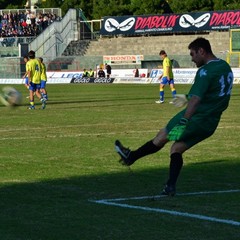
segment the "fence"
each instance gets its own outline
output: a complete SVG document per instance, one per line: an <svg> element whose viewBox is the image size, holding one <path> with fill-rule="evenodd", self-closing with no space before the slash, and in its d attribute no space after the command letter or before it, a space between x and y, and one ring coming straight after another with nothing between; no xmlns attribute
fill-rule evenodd
<svg viewBox="0 0 240 240"><path fill-rule="evenodd" d="M44 57L44 62L46 65L48 71L82 71L84 68L89 69L91 68L94 69L96 65L101 65L103 60L102 56L91 56L81 57L77 58L73 56L64 56L66 57L57 58L53 60L50 58ZM21 78L25 72L25 64L23 58L17 57L11 57L7 58L0 58L0 70L1 78L11 79L12 78ZM155 56L145 56L144 61L139 64L135 66L126 64L120 65L112 65L112 69L124 69L135 68L135 67L148 69L150 72L152 69L161 68L160 60L151 60ZM180 67L183 68L196 68L195 64L191 61L191 57L188 55L171 55L171 59L173 59L177 63L176 68ZM238 67L239 65L240 54L234 54L230 59L230 65L233 67ZM219 53L218 57L226 60L229 55L226 53ZM37 57L41 57L38 54Z"/></svg>
<svg viewBox="0 0 240 240"><path fill-rule="evenodd" d="M228 63L232 66L236 67L240 67L240 52L228 52L226 53L227 55L226 59Z"/></svg>
<svg viewBox="0 0 240 240"><path fill-rule="evenodd" d="M77 27L77 11L74 9L69 9L69 10L62 20L59 22L53 22L48 28L29 44L29 49L35 50L36 54L36 55L43 56L53 59L61 55L71 41L77 40L78 36Z"/></svg>
<svg viewBox="0 0 240 240"><path fill-rule="evenodd" d="M9 58L1 58L0 61L0 73L1 79L11 79L22 78L26 70L25 65L23 58L17 57L11 57ZM81 66L80 61L76 60L73 58L66 57L62 59L57 59L53 61L51 59L47 58L43 59L47 69L47 71L61 71L59 70L68 71L75 71L82 70L80 66Z"/></svg>

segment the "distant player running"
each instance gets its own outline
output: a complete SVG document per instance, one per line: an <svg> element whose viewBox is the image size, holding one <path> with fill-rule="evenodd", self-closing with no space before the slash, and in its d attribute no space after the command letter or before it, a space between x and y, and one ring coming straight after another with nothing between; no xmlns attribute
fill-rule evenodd
<svg viewBox="0 0 240 240"><path fill-rule="evenodd" d="M138 159L147 155L152 154L162 149L167 142L174 141L171 147L170 154L170 166L169 177L165 186L161 194L173 196L176 192L176 183L183 164L183 159L182 154L193 146L209 137L215 132L223 112L228 106L232 89L233 79L233 74L229 65L223 60L216 58L212 51L209 41L203 38L198 38L192 42L188 46L192 60L196 65L199 68L196 74L194 82L188 94L189 95L177 95L173 102L177 106L181 107L186 103L187 107L174 116L168 123L165 128L161 129L155 137L136 150L132 151L121 144L119 140L116 140L115 145L116 152L121 156L121 162L125 165L130 166Z"/></svg>
<svg viewBox="0 0 240 240"><path fill-rule="evenodd" d="M174 84L174 78L172 68L172 63L170 59L168 57L165 51L166 50L161 50L159 54L160 56L163 60L163 73L159 78L160 81L161 79L160 86L159 95L160 99L155 102L158 103L164 103L164 88L166 84L169 84L170 88L172 92L172 94L173 98L176 94L176 92ZM172 103L171 101L170 103Z"/></svg>

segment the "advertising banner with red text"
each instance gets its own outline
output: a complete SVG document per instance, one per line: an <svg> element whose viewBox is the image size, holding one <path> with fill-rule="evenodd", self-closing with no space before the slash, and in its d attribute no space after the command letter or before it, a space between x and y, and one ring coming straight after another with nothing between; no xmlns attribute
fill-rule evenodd
<svg viewBox="0 0 240 240"><path fill-rule="evenodd" d="M183 32L199 32L204 31L225 30L237 28L240 28L240 10L235 10L231 11L218 11L200 12L196 12L181 14L174 14L152 15L132 16L128 16L104 17L102 27L100 31L100 35L120 35L151 34Z"/></svg>

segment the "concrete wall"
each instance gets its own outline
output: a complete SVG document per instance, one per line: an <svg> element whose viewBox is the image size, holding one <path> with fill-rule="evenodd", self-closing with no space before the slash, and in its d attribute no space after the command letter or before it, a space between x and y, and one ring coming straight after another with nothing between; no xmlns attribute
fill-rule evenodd
<svg viewBox="0 0 240 240"><path fill-rule="evenodd" d="M191 41L198 37L204 37L208 39L212 45L212 49L216 56L221 58L226 59L226 51L229 50L229 32L212 32L210 33L190 35L173 35L151 36L129 37L116 37L112 38L102 37L95 41L91 41L88 46L85 52L84 56L75 57L80 64L80 69L93 67L97 64L102 63L102 55L123 55L127 54L136 55L144 55L144 60L150 61L154 61L159 60L159 53L161 49L165 50L170 58L175 60L179 63L180 67L195 67L195 64L191 62L191 58L189 57L189 53L188 46ZM130 67L132 68L135 66L119 65L117 66L111 66L114 68L126 68ZM141 67L140 65L135 67Z"/></svg>
<svg viewBox="0 0 240 240"><path fill-rule="evenodd" d="M189 35L169 35L155 36L127 37L105 38L101 38L97 41L92 41L89 46L86 52L85 56L108 55L122 55L126 54L149 55L158 55L161 49L165 49L169 55L177 55L188 54L188 46L191 41L198 37L204 37L208 39L211 43L213 51L217 54L223 51L229 50L229 32L210 32L212 33Z"/></svg>
<svg viewBox="0 0 240 240"><path fill-rule="evenodd" d="M84 56L78 57L77 58L80 63L80 68L87 68L94 67L94 65L102 63L102 55L123 55L127 54L136 55L144 55L144 60L151 61L155 61L159 60L159 53L161 49L165 50L170 58L175 60L179 63L180 67L195 67L195 64L191 62L188 47L189 43L198 37L204 37L208 39L212 45L212 49L216 56L221 58L226 59L226 51L229 50L229 32L213 32L209 33L202 34L182 35L173 35L151 36L127 37L120 37L109 38L103 37L95 41L91 41L88 46L85 52ZM119 66L111 66L114 68L123 68L134 67L121 65L123 66L117 65Z"/></svg>
<svg viewBox="0 0 240 240"><path fill-rule="evenodd" d="M152 36L130 37L101 38L96 41L90 41L84 56L75 56L71 54L73 61L79 65L71 64L67 66L68 70L79 70L93 68L102 63L103 55L123 55L127 54L136 55L144 55L144 60L149 61L159 60L159 52L161 49L165 49L171 59L175 60L179 63L180 67L195 67L190 58L188 48L189 43L197 37L201 36L207 38L211 43L214 53L219 57L226 59L226 50L229 50L229 32L211 32L211 33L191 35L174 35ZM19 59L13 60L2 58L0 71L2 78L21 77L22 73L19 72ZM134 68L134 65L117 65L112 68ZM231 66L239 66L239 60L236 54ZM58 58L58 62L63 62L70 57L68 56ZM52 60L44 57L45 63L48 63ZM154 68L157 66L149 65L149 68Z"/></svg>

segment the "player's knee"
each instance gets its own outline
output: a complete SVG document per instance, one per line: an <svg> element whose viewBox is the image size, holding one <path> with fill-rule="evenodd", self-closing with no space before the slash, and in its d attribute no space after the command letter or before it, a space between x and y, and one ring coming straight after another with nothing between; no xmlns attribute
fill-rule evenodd
<svg viewBox="0 0 240 240"><path fill-rule="evenodd" d="M183 142L174 142L172 146L171 147L170 154L176 153L180 153L182 154L188 149L187 145Z"/></svg>
<svg viewBox="0 0 240 240"><path fill-rule="evenodd" d="M168 142L167 133L165 129L162 129L162 131L161 129L153 140L153 142L156 146L161 147L162 147Z"/></svg>

